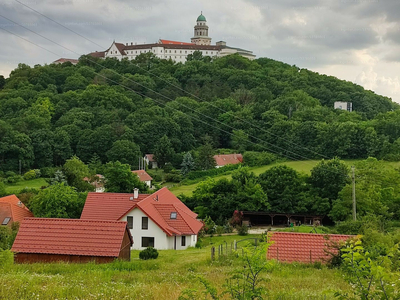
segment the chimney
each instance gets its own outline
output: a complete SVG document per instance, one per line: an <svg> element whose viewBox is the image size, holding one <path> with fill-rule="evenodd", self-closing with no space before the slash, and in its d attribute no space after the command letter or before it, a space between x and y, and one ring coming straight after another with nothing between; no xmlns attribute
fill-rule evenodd
<svg viewBox="0 0 400 300"><path fill-rule="evenodd" d="M131 45L133 45L133 42L131 42Z"/></svg>
<svg viewBox="0 0 400 300"><path fill-rule="evenodd" d="M134 197L132 198L137 199L139 195L139 190L140 189L136 188L134 190Z"/></svg>

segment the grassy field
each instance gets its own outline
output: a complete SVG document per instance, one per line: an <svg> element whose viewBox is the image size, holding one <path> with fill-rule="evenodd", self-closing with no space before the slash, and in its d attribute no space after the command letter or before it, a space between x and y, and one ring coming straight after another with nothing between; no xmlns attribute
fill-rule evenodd
<svg viewBox="0 0 400 300"><path fill-rule="evenodd" d="M7 184L6 187L6 192L11 194L11 193L15 194L20 192L19 191L25 188L36 188L38 189L42 187L42 186L46 186L49 184L43 178L39 178L37 179L29 180L25 181L21 181L14 184Z"/></svg>
<svg viewBox="0 0 400 300"><path fill-rule="evenodd" d="M177 299L183 290L190 288L200 291L205 291L197 276L202 276L221 292L225 289L223 285L233 270L243 268L243 262L237 258L232 258L211 262L210 257L210 250L211 244L218 245L226 241L229 245L234 240L239 240L243 238L239 236L223 236L221 237L208 237L204 239L205 248L199 249L192 248L184 251L177 251L169 250L159 251L159 258L155 260L143 261L138 259L138 251L132 251L132 262L117 262L102 265L90 264L67 264L63 263L49 264L15 265L0 268L0 299L164 299ZM261 274L264 280L261 285L268 291L268 299L334 299L334 291L339 289L348 291L352 288L345 282L338 270L310 265L273 263L272 271ZM203 297L200 299L212 299Z"/></svg>
<svg viewBox="0 0 400 300"><path fill-rule="evenodd" d="M286 165L298 171L303 173L310 174L310 170L321 160L310 160L308 161L293 161L277 163L269 165L258 167L252 167L249 169L257 175L259 175L272 167L282 165ZM190 196L195 189L197 187L198 183L190 185L170 185L169 187L172 193L176 195L182 194ZM221 175L213 177L216 181L223 178L231 179L231 175ZM344 162L350 166L355 162L359 160L347 160Z"/></svg>

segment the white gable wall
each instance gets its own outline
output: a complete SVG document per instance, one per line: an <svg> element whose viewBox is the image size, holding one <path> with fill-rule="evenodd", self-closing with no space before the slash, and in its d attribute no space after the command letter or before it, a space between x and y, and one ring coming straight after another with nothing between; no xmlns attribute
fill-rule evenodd
<svg viewBox="0 0 400 300"><path fill-rule="evenodd" d="M119 220L123 221L127 221L127 216L133 216L133 229L129 229L133 238L134 243L131 249L142 250L147 247L142 247L142 237L154 237L154 248L159 249L174 249L169 247L167 239L167 235L164 231L160 229L158 225L151 220L151 218L148 218L148 229L146 230L142 229L142 217L147 217L147 215L142 212L139 208L135 208Z"/></svg>
<svg viewBox="0 0 400 300"><path fill-rule="evenodd" d="M130 231L133 238L133 245L131 249L142 250L147 247L142 247L142 237L154 237L154 248L161 250L170 249L174 249L175 243L175 237L176 239L176 250L183 250L189 247L194 247L197 241L197 235L190 235L186 236L186 245L181 247L182 237L180 236L169 236L155 223L149 217L148 220L148 229L146 230L142 229L142 217L147 217L139 208L134 208L134 209L121 218L120 221L127 221L128 216L133 216L133 227Z"/></svg>

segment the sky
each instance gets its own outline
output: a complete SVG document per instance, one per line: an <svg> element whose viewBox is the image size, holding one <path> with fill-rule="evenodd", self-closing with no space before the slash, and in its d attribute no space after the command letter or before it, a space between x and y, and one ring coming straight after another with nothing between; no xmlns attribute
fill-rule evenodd
<svg viewBox="0 0 400 300"><path fill-rule="evenodd" d="M82 54L106 50L114 41L124 43L154 43L160 38L185 42L190 42L196 20L201 11L207 19L212 44L223 39L230 46L251 50L258 57L266 57L356 83L381 95L387 96L400 104L400 4L395 0L209 0L202 1L190 0L32 0L0 0L0 75L8 77L10 72L21 62L30 65L50 63L60 57L77 58ZM51 21L43 16L48 17L81 35L80 36ZM51 42L55 42L71 50L67 50ZM31 41L43 48L33 45L25 40ZM38 11L41 15L31 10L26 6ZM10 20L24 26L20 27ZM33 31L43 36L34 35ZM13 35L3 29L18 35Z"/></svg>

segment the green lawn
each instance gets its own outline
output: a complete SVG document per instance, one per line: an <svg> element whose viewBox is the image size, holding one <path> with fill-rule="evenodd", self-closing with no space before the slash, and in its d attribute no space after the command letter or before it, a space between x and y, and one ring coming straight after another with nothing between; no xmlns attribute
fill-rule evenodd
<svg viewBox="0 0 400 300"><path fill-rule="evenodd" d="M25 188L36 188L38 189L42 187L43 186L48 186L48 183L43 178L40 178L36 179L24 181L21 181L14 184L7 184L6 187L6 192L11 194L15 194L19 193L19 191Z"/></svg>
<svg viewBox="0 0 400 300"><path fill-rule="evenodd" d="M0 267L0 299L172 299L177 299L182 291L188 288L205 291L197 276L203 277L222 293L224 284L233 270L243 268L243 262L233 256L227 259L211 262L210 257L210 242L216 245L237 240L244 239L240 236L216 236L204 238L205 247L200 249L193 248L183 251L165 250L159 252L159 258L155 260L143 261L138 259L139 251L132 251L132 261L99 265L93 264L69 264L61 263L49 264L9 265L5 267ZM351 287L346 283L338 270L310 265L273 263L272 271L262 273L262 286L269 291L269 296L265 299L335 299L333 294L335 290L351 291ZM203 297L193 299L212 299Z"/></svg>
<svg viewBox="0 0 400 300"><path fill-rule="evenodd" d="M310 174L310 170L321 160L310 160L308 161L293 161L277 163L269 165L258 167L252 167L249 169L257 175L259 175L272 167L282 165L286 165L293 168L299 172L304 172L302 173ZM197 187L198 183L190 185L179 185L177 184L173 186L167 184L170 188L171 192L172 192L176 195L182 194L190 196L195 189ZM213 177L216 181L217 180L224 178L230 179L232 175L221 175ZM347 160L344 162L350 166L355 162L360 160ZM396 164L400 166L400 162Z"/></svg>

